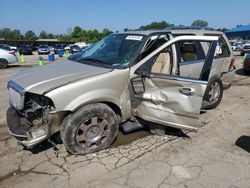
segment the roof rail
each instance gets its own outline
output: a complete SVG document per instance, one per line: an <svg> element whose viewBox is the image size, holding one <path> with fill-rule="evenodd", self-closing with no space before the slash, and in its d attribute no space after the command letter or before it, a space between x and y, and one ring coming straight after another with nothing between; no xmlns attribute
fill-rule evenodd
<svg viewBox="0 0 250 188"><path fill-rule="evenodd" d="M215 30L213 28L209 27L204 27L190 26L169 26L171 27L166 27L165 30L175 30L184 29L182 30L186 29L190 29L205 30Z"/></svg>

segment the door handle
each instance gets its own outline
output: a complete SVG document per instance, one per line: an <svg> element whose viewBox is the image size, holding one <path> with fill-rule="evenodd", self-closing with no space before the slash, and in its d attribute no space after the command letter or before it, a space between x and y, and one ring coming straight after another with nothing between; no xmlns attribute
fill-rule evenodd
<svg viewBox="0 0 250 188"><path fill-rule="evenodd" d="M184 88L180 88L179 91L181 93L188 96L192 96L195 95L195 90L196 89L192 88L182 87Z"/></svg>

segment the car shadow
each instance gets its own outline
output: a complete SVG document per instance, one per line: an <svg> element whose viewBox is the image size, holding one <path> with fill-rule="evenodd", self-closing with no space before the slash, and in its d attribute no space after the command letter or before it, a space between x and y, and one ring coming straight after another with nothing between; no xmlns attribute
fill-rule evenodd
<svg viewBox="0 0 250 188"><path fill-rule="evenodd" d="M9 69L10 68L14 68L27 67L33 67L35 65L27 65L23 64L21 65L8 65L7 69L8 68Z"/></svg>
<svg viewBox="0 0 250 188"><path fill-rule="evenodd" d="M58 136L56 139L56 135L54 135L49 139L51 140L45 140L39 144L31 148L24 148L24 150L28 150L29 151L33 154L37 154L41 152L45 151L51 148L53 148L53 149L55 153L59 153L59 150L57 146L60 144L62 144L62 141L59 139L58 141Z"/></svg>
<svg viewBox="0 0 250 188"><path fill-rule="evenodd" d="M166 135L172 136L186 138L190 138L183 130L176 128L166 126L155 123L144 121L146 120L139 119L139 122L144 125L144 129L148 131L150 131L150 127L156 127L160 129L165 129L165 135L168 136Z"/></svg>
<svg viewBox="0 0 250 188"><path fill-rule="evenodd" d="M241 136L236 140L235 145L239 147L249 153L250 153L250 136L247 136L243 135Z"/></svg>
<svg viewBox="0 0 250 188"><path fill-rule="evenodd" d="M250 75L245 73L243 68L239 68L241 69L238 69L234 72L238 75L245 76L250 76Z"/></svg>

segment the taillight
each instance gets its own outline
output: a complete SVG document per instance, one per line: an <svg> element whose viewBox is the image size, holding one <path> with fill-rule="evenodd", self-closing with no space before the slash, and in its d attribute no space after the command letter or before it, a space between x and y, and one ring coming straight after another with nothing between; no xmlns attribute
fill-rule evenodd
<svg viewBox="0 0 250 188"><path fill-rule="evenodd" d="M229 67L229 71L232 71L236 69L235 64L234 66L235 60L236 59L231 59L230 66Z"/></svg>
<svg viewBox="0 0 250 188"><path fill-rule="evenodd" d="M10 51L9 54L11 54L15 56L16 56L15 51Z"/></svg>

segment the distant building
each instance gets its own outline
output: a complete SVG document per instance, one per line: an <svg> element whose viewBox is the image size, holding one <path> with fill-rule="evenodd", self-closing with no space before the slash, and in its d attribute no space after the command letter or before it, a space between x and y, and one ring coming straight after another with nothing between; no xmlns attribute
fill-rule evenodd
<svg viewBox="0 0 250 188"><path fill-rule="evenodd" d="M250 38L250 25L245 25L247 26L240 26L232 29L226 32L225 32L228 38L231 38L240 37L245 39Z"/></svg>
<svg viewBox="0 0 250 188"><path fill-rule="evenodd" d="M38 39L35 41L42 42L58 42L58 39Z"/></svg>

